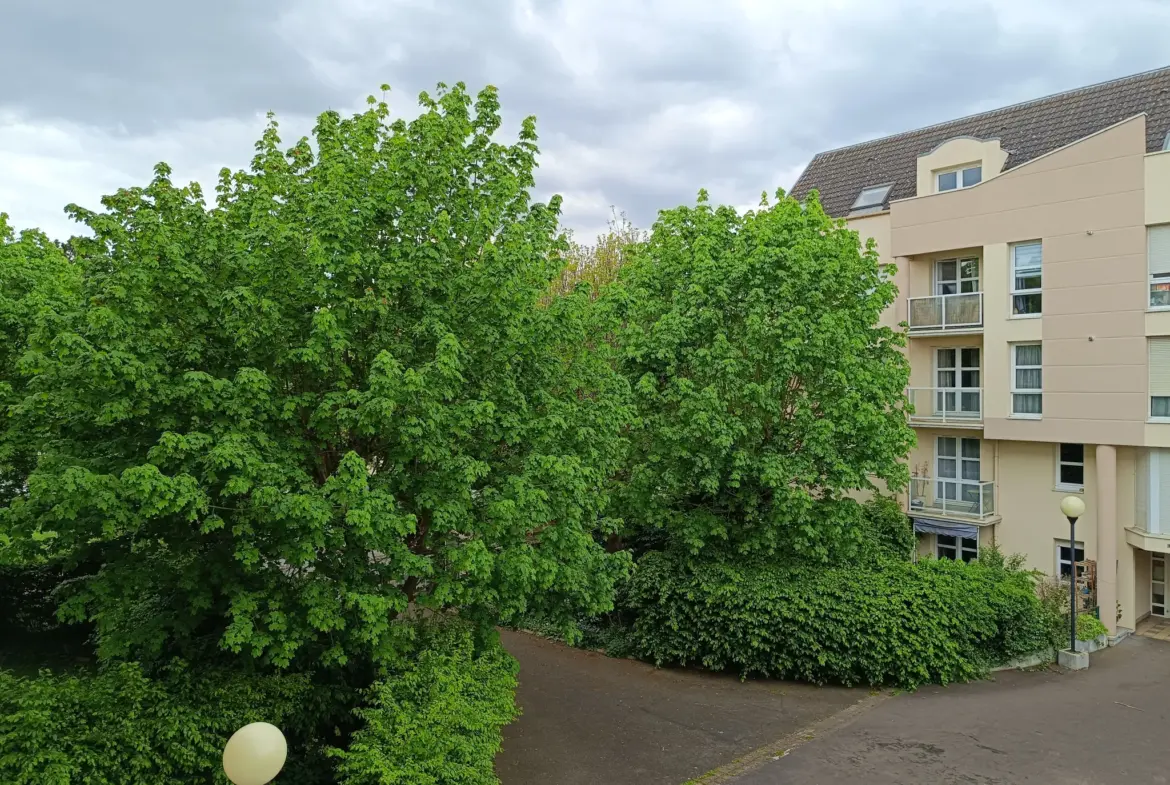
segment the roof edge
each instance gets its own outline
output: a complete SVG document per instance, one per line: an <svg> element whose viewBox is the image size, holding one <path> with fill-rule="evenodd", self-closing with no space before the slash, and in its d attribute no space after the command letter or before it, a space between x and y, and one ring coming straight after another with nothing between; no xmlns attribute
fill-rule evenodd
<svg viewBox="0 0 1170 785"><path fill-rule="evenodd" d="M1029 165L1072 147L1094 137L1112 130L1131 122L1140 117L1148 117L1148 113L1143 111L1121 120L1052 150L1030 159L1016 166L999 173L996 177L1026 169ZM941 192L911 196L889 201L891 205L917 199L953 193L954 191ZM961 190L972 190L992 181L997 178L991 178ZM1143 151L1143 156L1151 154Z"/></svg>
<svg viewBox="0 0 1170 785"><path fill-rule="evenodd" d="M931 124L894 133L817 152L809 162L824 155L880 142L905 135L937 128L956 123L1007 110L1019 108L1051 99L1074 94L1113 84L1143 77L1162 72L1170 72L1170 66L1164 66L1133 74L1102 81L991 109L962 116Z"/></svg>

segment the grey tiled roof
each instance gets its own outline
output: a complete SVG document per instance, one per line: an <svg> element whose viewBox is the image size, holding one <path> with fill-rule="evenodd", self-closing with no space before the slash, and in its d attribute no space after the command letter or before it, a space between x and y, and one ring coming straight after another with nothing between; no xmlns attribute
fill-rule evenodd
<svg viewBox="0 0 1170 785"><path fill-rule="evenodd" d="M1147 151L1160 150L1170 126L1170 67L1166 67L891 136L816 154L790 191L799 200L816 188L826 211L836 217L845 217L863 187L894 182L888 199L893 200L915 196L917 157L929 152L944 141L959 136L1000 139L1002 148L1009 153L1005 171L1145 111L1147 115Z"/></svg>

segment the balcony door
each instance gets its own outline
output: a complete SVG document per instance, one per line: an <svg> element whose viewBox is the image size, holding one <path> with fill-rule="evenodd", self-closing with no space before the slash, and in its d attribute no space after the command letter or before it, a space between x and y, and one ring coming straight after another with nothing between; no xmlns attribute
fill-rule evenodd
<svg viewBox="0 0 1170 785"><path fill-rule="evenodd" d="M978 258L940 260L935 262L934 271L934 283L935 295L946 295L975 293L980 291L979 266Z"/></svg>
<svg viewBox="0 0 1170 785"><path fill-rule="evenodd" d="M937 415L978 418L981 414L981 382L980 349L976 347L936 348L935 365L936 384L935 407Z"/></svg>
<svg viewBox="0 0 1170 785"><path fill-rule="evenodd" d="M981 440L976 438L943 437L936 437L936 500L943 507L959 510L978 511L980 503L981 451Z"/></svg>

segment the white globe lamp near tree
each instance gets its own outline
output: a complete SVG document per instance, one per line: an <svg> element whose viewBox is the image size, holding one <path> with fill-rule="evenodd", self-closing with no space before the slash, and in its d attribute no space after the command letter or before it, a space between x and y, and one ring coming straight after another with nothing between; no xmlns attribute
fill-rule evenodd
<svg viewBox="0 0 1170 785"><path fill-rule="evenodd" d="M226 776L235 785L266 785L274 780L284 765L287 755L287 743L281 731L269 723L257 722L245 726L236 731L226 744L223 755L223 765Z"/></svg>
<svg viewBox="0 0 1170 785"><path fill-rule="evenodd" d="M1070 652L1076 652L1076 625L1077 613L1076 590L1076 545L1075 528L1077 519L1085 513L1085 505L1081 497L1074 495L1064 496L1060 503L1060 509L1070 523L1069 550L1070 566Z"/></svg>

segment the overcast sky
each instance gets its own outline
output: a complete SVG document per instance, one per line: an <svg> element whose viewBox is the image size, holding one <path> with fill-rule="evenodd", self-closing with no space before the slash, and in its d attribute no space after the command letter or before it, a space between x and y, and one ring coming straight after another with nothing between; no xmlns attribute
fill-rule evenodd
<svg viewBox="0 0 1170 785"><path fill-rule="evenodd" d="M499 86L510 132L523 115L536 114L542 151L537 193L565 196L565 224L588 236L603 227L612 205L647 227L659 209L692 201L701 186L720 202L754 206L761 191L790 186L813 153L1086 84L1170 64L1170 2L1155 0L769 0L203 0L0 0L0 206L19 228L35 226L62 238L75 230L61 210L70 201L97 208L100 195L148 181L154 162L167 160L179 181L200 180L209 194L218 168L247 166L267 109L278 113L286 143L307 132L320 110L360 110L364 97L389 82L392 110L411 116L418 92L440 81Z"/></svg>

